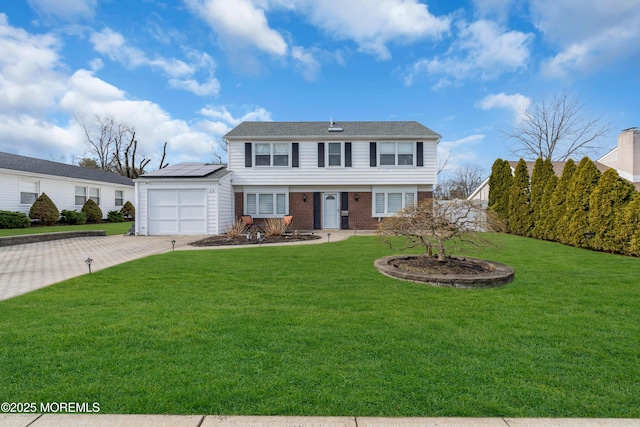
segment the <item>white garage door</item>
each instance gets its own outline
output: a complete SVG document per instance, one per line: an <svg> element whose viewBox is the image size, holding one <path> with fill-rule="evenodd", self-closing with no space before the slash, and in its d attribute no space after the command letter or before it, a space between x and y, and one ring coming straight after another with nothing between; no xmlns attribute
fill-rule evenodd
<svg viewBox="0 0 640 427"><path fill-rule="evenodd" d="M148 194L149 230L150 235L195 234L205 234L205 190L149 190Z"/></svg>

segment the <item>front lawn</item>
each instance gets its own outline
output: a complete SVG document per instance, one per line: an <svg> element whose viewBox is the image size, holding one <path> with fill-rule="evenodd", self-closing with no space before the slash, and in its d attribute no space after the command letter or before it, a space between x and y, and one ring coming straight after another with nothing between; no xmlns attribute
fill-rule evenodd
<svg viewBox="0 0 640 427"><path fill-rule="evenodd" d="M71 225L38 226L32 226L27 228L13 229L0 229L0 237L5 236L10 236L31 234L46 233L87 230L105 230L107 235L124 234L131 228L132 222L128 220L127 222L113 223L108 222L97 224Z"/></svg>
<svg viewBox="0 0 640 427"><path fill-rule="evenodd" d="M0 397L8 402L99 402L104 413L138 413L284 415L586 417L640 417L640 259L604 254L508 235L493 235L499 246L476 255L514 266L516 281L501 288L478 290L439 288L399 281L380 275L372 265L375 258L396 253L372 237L357 237L338 243L298 246L170 252L96 272L0 303Z"/></svg>

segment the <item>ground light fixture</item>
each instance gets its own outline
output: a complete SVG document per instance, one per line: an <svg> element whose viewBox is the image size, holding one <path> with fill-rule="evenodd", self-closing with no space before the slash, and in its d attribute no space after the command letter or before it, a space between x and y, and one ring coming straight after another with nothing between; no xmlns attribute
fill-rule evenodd
<svg viewBox="0 0 640 427"><path fill-rule="evenodd" d="M330 241L331 233L327 233L327 241L329 242Z"/></svg>
<svg viewBox="0 0 640 427"><path fill-rule="evenodd" d="M175 248L176 240L171 240L172 247L172 251L175 251Z"/></svg>
<svg viewBox="0 0 640 427"><path fill-rule="evenodd" d="M88 257L85 261L85 262L88 266L89 272L90 275L92 273L91 268L91 267L93 260L92 258Z"/></svg>

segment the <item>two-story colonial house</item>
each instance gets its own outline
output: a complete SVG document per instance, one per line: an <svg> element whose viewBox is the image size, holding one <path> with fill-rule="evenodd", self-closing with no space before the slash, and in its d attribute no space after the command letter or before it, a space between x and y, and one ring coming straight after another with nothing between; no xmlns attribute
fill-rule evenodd
<svg viewBox="0 0 640 427"><path fill-rule="evenodd" d="M182 227L180 209L200 219L202 234L220 234L233 220L246 216L258 223L267 218L281 218L288 215L293 216L292 228L296 230L330 229L350 229L371 230L376 228L379 221L406 206L431 197L436 181L436 153L440 135L416 121L371 121L363 122L243 122L224 136L228 149L228 165L225 172L212 166L201 170L201 177L171 167L143 176L136 182L138 198L138 219L144 213L137 232L144 234L169 234L188 229L195 233L194 225ZM148 231L151 224L145 217L155 216L157 221L164 221L166 228ZM222 212L216 198L227 201L231 193L232 204L225 203L225 209L231 208L231 212ZM157 219L160 211L169 216Z"/></svg>

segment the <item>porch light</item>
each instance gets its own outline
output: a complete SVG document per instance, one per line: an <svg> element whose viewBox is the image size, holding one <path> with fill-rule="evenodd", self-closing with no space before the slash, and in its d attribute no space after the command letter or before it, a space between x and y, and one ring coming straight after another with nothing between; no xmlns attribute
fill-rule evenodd
<svg viewBox="0 0 640 427"><path fill-rule="evenodd" d="M91 272L91 267L93 260L92 258L88 257L85 261L85 262L88 266L89 272L90 275L92 271Z"/></svg>
<svg viewBox="0 0 640 427"><path fill-rule="evenodd" d="M359 195L357 192L354 197L355 201L357 202L359 199Z"/></svg>
<svg viewBox="0 0 640 427"><path fill-rule="evenodd" d="M303 197L303 202L307 202L305 201L307 200L306 193L303 193L302 199Z"/></svg>

